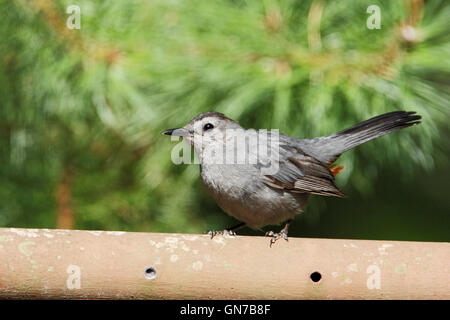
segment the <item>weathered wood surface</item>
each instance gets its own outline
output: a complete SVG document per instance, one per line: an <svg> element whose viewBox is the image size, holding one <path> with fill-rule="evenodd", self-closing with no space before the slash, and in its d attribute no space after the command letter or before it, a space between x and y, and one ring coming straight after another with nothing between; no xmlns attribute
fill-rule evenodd
<svg viewBox="0 0 450 320"><path fill-rule="evenodd" d="M54 299L450 299L450 243L444 243L322 239L290 238L288 242L279 239L270 249L268 238L240 236L229 238L217 236L213 239L206 235L148 233L35 229L0 228L0 299L27 298ZM320 273L321 280L314 282L310 275L315 272Z"/></svg>

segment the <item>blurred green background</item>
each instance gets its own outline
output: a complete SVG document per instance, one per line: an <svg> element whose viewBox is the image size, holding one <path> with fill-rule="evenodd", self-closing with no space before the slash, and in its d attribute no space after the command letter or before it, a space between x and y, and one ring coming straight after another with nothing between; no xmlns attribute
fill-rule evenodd
<svg viewBox="0 0 450 320"><path fill-rule="evenodd" d="M450 6L448 1L393 1L205 0L51 1L0 0L0 227L65 228L190 233L198 233L210 229L221 230L237 222L219 210L200 180L198 165L176 165L171 162L171 150L176 143L160 133L165 129L182 126L197 114L209 110L222 112L249 128L279 128L281 132L298 137L312 137L331 134L375 115L396 110L414 110L423 116L423 124L375 140L343 155L336 163L347 168L337 177L337 185L350 197L343 199L315 197L290 229L290 236L440 241L450 241L449 161ZM68 29L66 7L76 4L81 8L81 29ZM381 29L368 29L366 22L370 15L366 8L375 4L381 9ZM263 234L245 229L240 234Z"/></svg>

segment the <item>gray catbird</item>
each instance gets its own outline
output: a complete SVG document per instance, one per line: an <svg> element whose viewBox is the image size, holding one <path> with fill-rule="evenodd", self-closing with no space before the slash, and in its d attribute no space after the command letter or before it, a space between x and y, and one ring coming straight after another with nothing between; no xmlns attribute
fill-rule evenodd
<svg viewBox="0 0 450 320"><path fill-rule="evenodd" d="M201 114L192 119L184 128L170 129L162 132L167 135L180 136L194 148L200 162L201 178L220 207L228 214L243 222L241 224L223 231L209 231L211 238L217 234L236 234L233 232L245 225L255 230L264 226L286 222L285 226L278 234L271 231L265 234L271 237L270 245L280 238L287 240L288 228L292 218L305 206L310 194L342 197L344 195L336 186L334 182L335 175L344 167L333 167L333 164L342 153L361 144L394 131L420 123L421 117L414 112L396 111L374 117L336 134L312 139L299 139L283 134L276 134L271 131L264 135L258 136L256 143L236 144L235 137L244 136L251 131L244 129L235 121L220 113L209 111ZM230 146L237 154L224 161L215 161L224 158L225 151ZM244 155L247 160L251 154L256 155L256 161L237 162L235 158ZM268 167L276 162L275 170L268 171Z"/></svg>

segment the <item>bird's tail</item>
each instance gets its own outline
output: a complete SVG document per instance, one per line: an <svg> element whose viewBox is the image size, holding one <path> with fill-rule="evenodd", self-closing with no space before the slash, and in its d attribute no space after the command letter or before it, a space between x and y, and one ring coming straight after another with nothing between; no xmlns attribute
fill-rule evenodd
<svg viewBox="0 0 450 320"><path fill-rule="evenodd" d="M360 123L333 135L314 139L306 140L307 149L311 148L312 154L319 160L330 165L344 152L366 142L394 131L415 125L420 123L421 116L415 114L415 112L397 111L380 115Z"/></svg>

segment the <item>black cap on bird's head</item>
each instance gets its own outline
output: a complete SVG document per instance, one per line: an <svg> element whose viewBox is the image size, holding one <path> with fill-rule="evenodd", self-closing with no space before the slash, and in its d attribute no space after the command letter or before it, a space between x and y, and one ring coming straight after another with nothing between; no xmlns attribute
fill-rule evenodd
<svg viewBox="0 0 450 320"><path fill-rule="evenodd" d="M198 115L191 120L185 127L181 128L177 128L165 130L162 134L168 135L186 137L192 136L194 133L203 135L203 133L212 129L219 127L219 123L222 124L221 127L234 127L239 126L237 122L227 117L223 114L218 112L213 111L209 111Z"/></svg>
<svg viewBox="0 0 450 320"><path fill-rule="evenodd" d="M239 123L227 117L221 113L213 111L209 111L198 115L182 128L169 129L163 132L163 134L182 137L187 142L193 146L196 152L199 152L203 148L207 148L213 146L217 146L217 142L221 144L225 143L226 131L230 129L243 129L239 124Z"/></svg>

